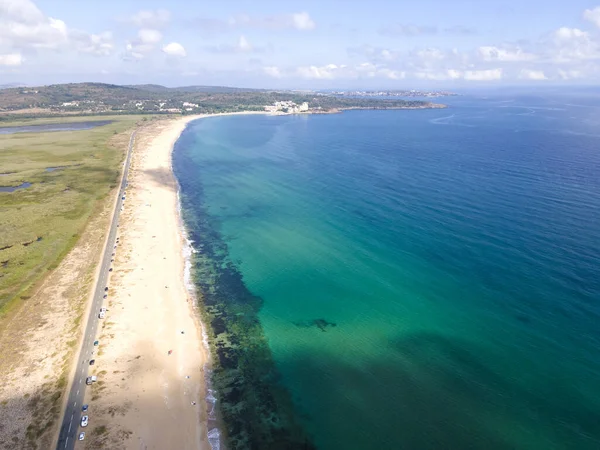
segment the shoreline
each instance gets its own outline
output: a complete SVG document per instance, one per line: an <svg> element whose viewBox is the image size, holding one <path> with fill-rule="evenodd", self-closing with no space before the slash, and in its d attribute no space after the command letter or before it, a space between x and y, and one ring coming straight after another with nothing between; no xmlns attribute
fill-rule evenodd
<svg viewBox="0 0 600 450"><path fill-rule="evenodd" d="M185 117L175 120L183 124L183 128L174 141L170 148L169 167L177 187L177 213L180 226L179 230L183 244L181 251L184 264L183 283L191 299L190 310L196 324L201 333L205 358L203 366L204 383L201 389L204 394L204 403L206 411L206 436L210 450L218 450L223 448L222 438L224 425L219 416L216 393L211 382L212 366L209 334L201 317L201 307L198 303L200 294L192 279L193 264L192 257L196 250L193 248L194 241L190 240L183 214L181 198L181 187L173 167L173 154L176 144L191 122L202 119L212 117L239 115L278 115L263 111L249 111L245 112L234 112L211 114L204 114Z"/></svg>
<svg viewBox="0 0 600 450"><path fill-rule="evenodd" d="M197 299L200 294L192 283L191 259L193 248L187 234L182 212L179 184L173 169L172 154L176 143L190 122L203 118L230 114L185 116L169 120L148 120L139 127L133 152L127 189L118 229L118 239L108 283L106 318L102 320L96 338L100 343L93 357L96 362L90 375L96 375L99 381L86 390L84 403L89 404L90 424L86 430L86 440L76 444L76 449L93 446L121 449L136 449L141 447L215 450L221 447L219 420L211 414L210 368L208 338ZM266 114L262 112L244 112L240 114Z"/></svg>
<svg viewBox="0 0 600 450"><path fill-rule="evenodd" d="M211 381L212 370L210 337L213 331L204 323L200 289L193 281L193 263L194 245L185 223L180 184L173 167L173 155L176 144L191 122L205 118L238 115L278 115L263 111L239 112L193 115L164 120L149 121L139 128L134 150L127 197L122 215L119 242L109 285L107 316L99 333L100 350L97 356L96 373L99 380L85 397L90 406L91 444L110 444L116 448L132 449L144 445L189 449L216 450L222 448L226 427L222 421L221 408L217 403L220 393L214 390Z"/></svg>
<svg viewBox="0 0 600 450"><path fill-rule="evenodd" d="M217 399L210 378L212 371L212 366L209 336L201 316L200 306L198 302L200 294L192 279L193 264L192 257L195 252L194 241L190 240L188 231L184 220L181 199L181 186L173 168L173 154L175 146L189 125L194 121L211 117L239 115L270 115L265 111L248 111L246 112L238 112L211 114L201 114L175 119L184 126L171 146L169 154L169 168L177 187L177 217L179 224L179 231L182 243L181 253L183 260L184 268L182 281L189 296L190 312L202 337L202 345L205 357L202 371L204 375L204 382L200 389L203 393L203 402L205 411L206 438L208 442L208 450L220 450L223 446L222 438L224 427L218 415Z"/></svg>

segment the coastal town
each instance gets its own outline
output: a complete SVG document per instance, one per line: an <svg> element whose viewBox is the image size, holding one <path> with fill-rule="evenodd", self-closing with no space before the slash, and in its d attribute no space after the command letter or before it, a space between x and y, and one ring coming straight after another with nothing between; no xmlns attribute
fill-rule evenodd
<svg viewBox="0 0 600 450"><path fill-rule="evenodd" d="M410 90L394 90L372 91L362 90L334 91L319 93L323 95L332 95L346 97L393 97L416 98L433 98L455 96L459 94L447 91L426 90L426 91L412 89Z"/></svg>
<svg viewBox="0 0 600 450"><path fill-rule="evenodd" d="M306 113L310 112L309 106L308 102L304 102L299 105L292 101L277 101L272 105L268 105L264 107L265 111L270 113L277 114L291 114Z"/></svg>

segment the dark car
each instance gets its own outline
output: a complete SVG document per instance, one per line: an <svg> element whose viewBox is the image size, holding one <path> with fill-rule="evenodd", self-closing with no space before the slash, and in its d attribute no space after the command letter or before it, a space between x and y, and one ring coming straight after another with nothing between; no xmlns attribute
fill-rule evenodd
<svg viewBox="0 0 600 450"><path fill-rule="evenodd" d="M104 292L108 291L109 288L107 287L106 286L104 291L106 291Z"/></svg>
<svg viewBox="0 0 600 450"><path fill-rule="evenodd" d="M110 269L109 267L109 272L112 272L113 270L112 266Z"/></svg>
<svg viewBox="0 0 600 450"><path fill-rule="evenodd" d="M82 407L82 412L86 412L88 409L88 404L84 404Z"/></svg>
<svg viewBox="0 0 600 450"><path fill-rule="evenodd" d="M90 360L89 365L91 366L95 364L95 359L91 359L93 360Z"/></svg>

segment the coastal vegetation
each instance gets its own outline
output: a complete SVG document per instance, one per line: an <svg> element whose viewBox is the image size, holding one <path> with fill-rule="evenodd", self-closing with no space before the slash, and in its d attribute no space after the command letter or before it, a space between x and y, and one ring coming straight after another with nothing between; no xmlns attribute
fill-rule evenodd
<svg viewBox="0 0 600 450"><path fill-rule="evenodd" d="M195 86L172 88L154 85L122 86L98 83L74 83L68 84L21 88L0 89L0 120L14 120L15 116L22 117L43 117L57 115L132 114L205 114L225 112L262 111L266 105L270 105L278 101L292 101L298 104L307 102L313 111L328 112L343 109L355 108L378 109L405 108L430 108L443 106L415 99L406 100L399 98L385 99L369 97L345 97L327 93L272 90L258 90L218 87Z"/></svg>
<svg viewBox="0 0 600 450"><path fill-rule="evenodd" d="M134 126L139 117L132 116L110 117L111 124L75 132L51 132L0 134L0 184L3 188L0 197L0 314L5 314L11 306L29 298L33 289L48 271L54 269L77 241L99 202L116 186L124 153L123 147L115 145L120 133Z"/></svg>

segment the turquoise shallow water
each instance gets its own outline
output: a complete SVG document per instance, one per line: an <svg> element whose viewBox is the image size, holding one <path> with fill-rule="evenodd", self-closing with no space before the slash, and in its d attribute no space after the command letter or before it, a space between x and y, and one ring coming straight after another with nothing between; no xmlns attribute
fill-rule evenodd
<svg viewBox="0 0 600 450"><path fill-rule="evenodd" d="M278 375L268 381L290 393L294 417L319 449L517 449L600 449L600 144L600 108L572 97L487 97L460 97L446 110L400 111L357 111L325 116L242 116L203 119L190 125L177 144L173 159L191 235L198 249L197 280L201 290L225 289L231 302L250 294L257 299L255 311ZM228 267L222 276L207 275L206 263L213 258L213 270Z"/></svg>

